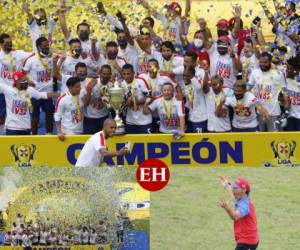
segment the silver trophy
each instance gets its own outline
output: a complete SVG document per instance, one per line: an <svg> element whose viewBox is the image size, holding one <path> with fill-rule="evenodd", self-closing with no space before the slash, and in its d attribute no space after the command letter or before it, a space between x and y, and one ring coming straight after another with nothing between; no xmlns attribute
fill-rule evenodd
<svg viewBox="0 0 300 250"><path fill-rule="evenodd" d="M115 121L116 121L117 128L115 134L117 135L121 135L125 134L125 126L122 120L119 116L119 111L123 103L124 93L125 95L125 89L121 87L117 84L115 83L113 87L108 89L110 97L110 102L111 106L115 109L116 113Z"/></svg>

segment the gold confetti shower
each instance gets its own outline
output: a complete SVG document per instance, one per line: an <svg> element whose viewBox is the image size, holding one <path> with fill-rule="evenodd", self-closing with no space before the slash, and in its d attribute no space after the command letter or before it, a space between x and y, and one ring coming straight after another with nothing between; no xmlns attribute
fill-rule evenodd
<svg viewBox="0 0 300 250"><path fill-rule="evenodd" d="M12 224L16 219L17 215L20 214L26 218L26 222L32 221L34 225L51 227L55 231L67 231L73 228L78 228L84 226L97 229L100 225L100 221L104 221L107 228L107 237L109 242L116 242L116 234L118 222L118 216L127 214L127 210L121 204L127 189L133 189L125 184L134 180L135 171L112 168L54 168L40 167L24 169L20 168L6 167L3 171L3 175L0 179L0 206L4 214L6 230L10 230ZM144 198L150 200L149 193L143 190ZM139 195L135 191L134 195ZM140 194L137 199L141 198ZM126 186L119 186L122 184Z"/></svg>
<svg viewBox="0 0 300 250"><path fill-rule="evenodd" d="M242 6L242 18L246 27L250 27L252 20L261 13L262 8L257 2L248 0L238 1L218 0L220 1L208 1L203 0L199 1L192 1L190 17L191 24L188 38L192 38L195 31L199 29L197 21L200 17L204 17L207 21L209 27L214 35L216 31L215 25L218 19L223 18L230 19L232 16L232 6L238 4ZM66 0L67 11L66 16L67 24L71 31L73 36L76 36L76 27L78 23L86 20L91 26L91 33L90 38L95 37L103 44L108 41L116 39L113 26L109 24L106 18L97 13L97 1L87 0ZM27 21L27 15L22 9L22 1L18 0L8 0L6 1L1 1L0 8L0 33L8 33L13 37L14 47L19 49L32 50L32 44ZM142 19L149 13L134 0L124 1L125 0L117 1L104 0L103 2L106 12L115 16L119 10L125 14L128 26L136 30L140 24ZM50 16L55 17L60 1L58 0L26 0L32 13L35 9L43 7L46 11L48 20ZM58 50L67 48L58 21L53 29L53 48ZM166 10L163 6L173 1L151 1L149 3L152 8L165 14ZM274 36L271 32L271 27L266 18L262 22L264 35L266 36L267 40L271 40ZM155 19L155 30L160 36L164 32L160 21ZM275 12L272 1L266 1L272 14ZM184 11L185 1L179 1Z"/></svg>

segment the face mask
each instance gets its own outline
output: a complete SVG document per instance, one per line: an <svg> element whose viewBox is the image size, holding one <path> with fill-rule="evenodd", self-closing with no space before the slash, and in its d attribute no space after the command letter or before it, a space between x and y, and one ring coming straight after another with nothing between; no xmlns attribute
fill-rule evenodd
<svg viewBox="0 0 300 250"><path fill-rule="evenodd" d="M72 50L72 55L73 53L74 57L78 58L81 54L82 53L82 49L80 48L81 49L76 49Z"/></svg>
<svg viewBox="0 0 300 250"><path fill-rule="evenodd" d="M110 51L110 53L109 51L107 55L108 57L108 58L112 60L116 59L118 52L119 51Z"/></svg>
<svg viewBox="0 0 300 250"><path fill-rule="evenodd" d="M85 41L89 39L89 32L87 31L82 31L84 32L80 32L79 37L81 41Z"/></svg>
<svg viewBox="0 0 300 250"><path fill-rule="evenodd" d="M26 90L28 87L28 82L26 81L24 81L20 83L20 90Z"/></svg>
<svg viewBox="0 0 300 250"><path fill-rule="evenodd" d="M4 51L8 53L12 50L12 43L6 43L4 46Z"/></svg>
<svg viewBox="0 0 300 250"><path fill-rule="evenodd" d="M235 98L238 100L243 99L244 95L245 94L238 94L234 93Z"/></svg>
<svg viewBox="0 0 300 250"><path fill-rule="evenodd" d="M110 77L101 77L101 83L105 85L110 81Z"/></svg>
<svg viewBox="0 0 300 250"><path fill-rule="evenodd" d="M248 51L246 54L245 52L245 56L250 57L254 54L253 53L252 51Z"/></svg>
<svg viewBox="0 0 300 250"><path fill-rule="evenodd" d="M221 30L217 30L217 33L218 37L224 36L228 36L229 32L228 34L228 31Z"/></svg>
<svg viewBox="0 0 300 250"><path fill-rule="evenodd" d="M127 45L127 41L125 38L124 40L122 39L123 40L118 40L118 43L120 47L126 47Z"/></svg>
<svg viewBox="0 0 300 250"><path fill-rule="evenodd" d="M45 48L41 50L40 54L45 57L49 55L50 51L50 48Z"/></svg>
<svg viewBox="0 0 300 250"><path fill-rule="evenodd" d="M88 74L79 74L78 77L82 80L80 81L84 81L86 79L87 75Z"/></svg>
<svg viewBox="0 0 300 250"><path fill-rule="evenodd" d="M201 48L203 45L203 40L201 39L196 38L195 40L194 38L194 44L196 48Z"/></svg>
<svg viewBox="0 0 300 250"><path fill-rule="evenodd" d="M227 46L222 45L218 45L217 48L218 51L220 55L224 55L228 53L228 49Z"/></svg>
<svg viewBox="0 0 300 250"><path fill-rule="evenodd" d="M47 24L47 20L39 18L38 19L37 17L36 22L38 25L38 26L45 25Z"/></svg>
<svg viewBox="0 0 300 250"><path fill-rule="evenodd" d="M272 65L267 66L263 65L260 65L260 69L264 72L266 72L270 70L271 66Z"/></svg>

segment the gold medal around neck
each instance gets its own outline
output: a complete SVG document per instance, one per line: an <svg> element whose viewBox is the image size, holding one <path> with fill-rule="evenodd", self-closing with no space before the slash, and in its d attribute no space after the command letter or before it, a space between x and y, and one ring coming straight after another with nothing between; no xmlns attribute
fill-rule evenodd
<svg viewBox="0 0 300 250"><path fill-rule="evenodd" d="M170 121L172 116L173 106L173 97L170 102L170 104L169 108L168 108L166 103L164 99L162 99L162 102L165 113L167 118L166 123L166 127L169 128L170 126Z"/></svg>

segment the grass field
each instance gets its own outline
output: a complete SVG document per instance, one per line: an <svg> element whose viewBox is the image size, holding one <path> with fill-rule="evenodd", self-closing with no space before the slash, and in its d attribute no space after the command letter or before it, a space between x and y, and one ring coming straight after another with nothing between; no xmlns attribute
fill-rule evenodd
<svg viewBox="0 0 300 250"><path fill-rule="evenodd" d="M233 223L222 208L218 207L217 203L220 198L229 198L228 193L218 184L217 177L223 175L231 179L239 177L247 178L252 186L250 195L256 208L260 238L259 250L277 250L300 249L300 239L299 235L300 229L300 180L300 168L190 168L184 169L172 168L169 185L162 191L151 194L151 221L150 225L151 235L151 250L180 250L184 249L195 250L232 250L235 246L233 234Z"/></svg>

